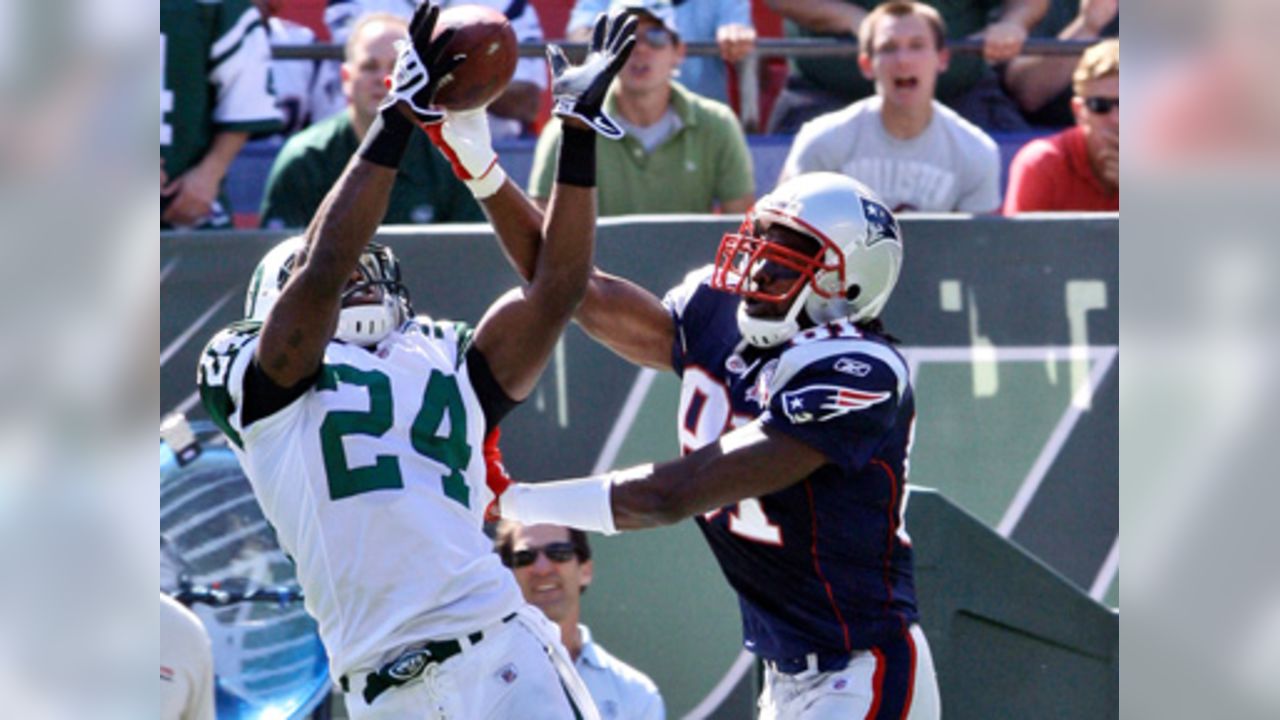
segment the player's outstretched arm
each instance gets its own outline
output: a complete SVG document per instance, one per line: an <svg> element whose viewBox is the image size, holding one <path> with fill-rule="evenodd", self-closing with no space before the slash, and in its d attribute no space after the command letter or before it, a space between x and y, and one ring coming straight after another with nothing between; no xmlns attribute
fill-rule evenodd
<svg viewBox="0 0 1280 720"><path fill-rule="evenodd" d="M482 200L509 257L530 283L506 294L492 306L477 328L475 346L484 356L497 382L512 400L522 400L531 392L564 328L583 297L591 268L595 231L595 133L608 124L601 120L604 93L634 46L634 19L619 16L600 20L590 52L582 65L570 66L557 51L551 51L557 110L566 120L555 187L538 233L532 231L537 209L517 187L508 181Z"/></svg>
<svg viewBox="0 0 1280 720"><path fill-rule="evenodd" d="M818 449L779 431L770 429L758 420L724 435L718 441L682 458L657 465L648 465L586 478L545 483L511 485L500 497L501 515L526 523L553 523L606 533L665 525L748 498L766 495L796 483L829 461Z"/></svg>
<svg viewBox="0 0 1280 720"><path fill-rule="evenodd" d="M603 110L604 94L629 55L634 24L600 15L592 31L591 52L581 66L571 65L557 46L547 48L552 69L555 110L564 125L553 198L558 193L560 215L546 215L506 178L493 152L483 111L446 112L442 123L423 126L434 143L450 161L458 178L463 179L481 202L511 264L526 282L537 277L543 236L594 232L595 212L594 195L580 190L594 183L594 137L587 128L608 138L621 137L622 132ZM624 279L592 269L585 296L574 317L590 335L633 363L670 370L670 352L674 336L674 320L653 294Z"/></svg>
<svg viewBox="0 0 1280 720"><path fill-rule="evenodd" d="M442 58L439 53L453 35L448 30L433 42L430 38L440 9L427 1L416 10L410 26L413 42L400 45L393 88L363 142L319 208L306 232L306 245L284 290L265 321L256 351L257 362L272 382L287 389L313 375L333 334L340 309L342 289L356 269L359 258L384 215L399 163L412 131L412 124L397 106L406 104L413 112L423 112L435 90L436 81L464 59L460 57Z"/></svg>

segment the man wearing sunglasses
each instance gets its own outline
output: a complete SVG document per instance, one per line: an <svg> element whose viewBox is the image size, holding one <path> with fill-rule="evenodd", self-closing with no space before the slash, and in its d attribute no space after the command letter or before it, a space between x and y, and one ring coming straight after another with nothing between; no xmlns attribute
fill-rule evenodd
<svg viewBox="0 0 1280 720"><path fill-rule="evenodd" d="M656 686L648 676L612 655L594 640L588 628L580 622L581 599L592 579L591 549L585 532L557 525L524 525L506 519L498 525L495 534L495 548L504 565L511 569L526 601L538 608L553 622L560 627L562 640L603 718L607 720L660 720L666 715L663 700Z"/></svg>
<svg viewBox="0 0 1280 720"><path fill-rule="evenodd" d="M639 213L742 213L751 205L755 192L751 160L743 133L730 107L692 92L673 79L685 55L670 0L614 0L610 13L627 13L638 19L635 49L605 98L605 112L620 125L619 142L597 141L599 176L599 216L610 216ZM562 124L552 118L539 138L529 182L529 195L544 205L550 196Z"/></svg>
<svg viewBox="0 0 1280 720"><path fill-rule="evenodd" d="M1073 75L1072 109L1077 126L1050 137L1031 141L1018 152L1011 164L1004 209L1006 215L1032 211L1119 211L1119 39L1109 39L1093 45L1084 52Z"/></svg>

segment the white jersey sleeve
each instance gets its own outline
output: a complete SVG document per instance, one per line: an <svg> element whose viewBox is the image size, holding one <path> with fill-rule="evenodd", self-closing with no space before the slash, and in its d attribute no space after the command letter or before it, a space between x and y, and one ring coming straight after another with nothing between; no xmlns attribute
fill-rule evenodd
<svg viewBox="0 0 1280 720"><path fill-rule="evenodd" d="M240 412L243 402L243 383L246 371L254 355L261 327L261 322L243 321L232 324L217 334L207 345L200 357L197 372L197 383L202 403L214 423L227 437L236 448L243 448L243 426Z"/></svg>

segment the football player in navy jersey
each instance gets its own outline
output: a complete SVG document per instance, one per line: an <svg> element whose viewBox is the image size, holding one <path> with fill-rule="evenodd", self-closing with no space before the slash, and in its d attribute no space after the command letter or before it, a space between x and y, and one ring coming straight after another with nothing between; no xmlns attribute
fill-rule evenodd
<svg viewBox="0 0 1280 720"><path fill-rule="evenodd" d="M624 279L595 270L576 319L589 334L635 364L674 371L682 377L679 430L685 455L678 460L573 480L508 486L499 501L502 515L528 523L559 523L608 534L695 518L740 601L745 647L765 661L764 687L759 701L762 718L939 717L940 706L929 648L917 622L911 544L903 523L915 410L907 365L878 320L898 278L903 249L901 231L892 214L869 189L844 175L818 172L790 179L755 204L738 232L725 235L713 265L692 273L662 300ZM507 246L518 268L527 273L537 248Z"/></svg>

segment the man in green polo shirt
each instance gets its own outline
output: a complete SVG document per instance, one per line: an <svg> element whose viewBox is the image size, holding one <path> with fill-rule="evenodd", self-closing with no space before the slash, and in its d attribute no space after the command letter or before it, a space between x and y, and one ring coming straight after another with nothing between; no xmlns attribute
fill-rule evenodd
<svg viewBox="0 0 1280 720"><path fill-rule="evenodd" d="M278 153L268 178L260 214L262 228L305 228L365 136L377 113L377 107L388 92L383 80L392 72L396 59L395 40L407 37L407 21L389 13L372 13L359 18L346 43L346 59L341 68L343 90L347 100L347 109L294 135ZM455 177L447 161L430 144L422 133L414 133L397 174L384 224L484 222L484 215L468 189Z"/></svg>
<svg viewBox="0 0 1280 720"><path fill-rule="evenodd" d="M697 95L671 80L685 53L675 29L674 10L669 0L632 0L614 3L637 16L636 47L612 86L604 104L607 112L626 133L619 143L597 138L599 216L646 213L743 213L754 200L754 176L746 140L731 109L721 103ZM539 137L527 193L544 206L550 195L561 132L560 121L552 119Z"/></svg>

